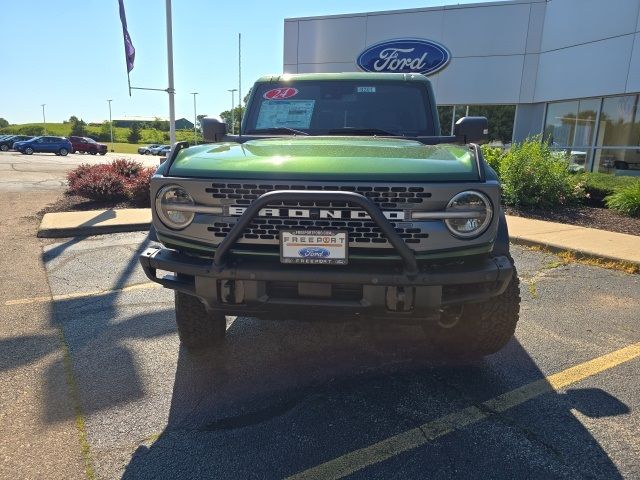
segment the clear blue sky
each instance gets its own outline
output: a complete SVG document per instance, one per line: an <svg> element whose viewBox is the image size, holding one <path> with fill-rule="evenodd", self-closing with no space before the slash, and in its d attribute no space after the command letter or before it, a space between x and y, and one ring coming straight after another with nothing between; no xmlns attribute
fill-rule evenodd
<svg viewBox="0 0 640 480"><path fill-rule="evenodd" d="M132 97L128 96L123 42L117 0L22 0L2 2L0 36L2 63L0 74L0 116L12 123L40 122L42 117L40 104L45 103L47 121L58 122L75 115L89 122L108 119L107 99L112 98L113 117L132 116L153 116L168 117L168 102L166 93L134 91ZM193 118L192 91L198 91L198 114L216 115L229 108L231 100L227 89L237 88L237 34L241 31L243 40L243 89L245 93L258 76L282 71L284 18L432 6L471 1L423 0L354 0L350 1L326 0L319 2L284 0L277 1L247 0L220 2L213 0L173 0L174 63L177 117ZM165 17L165 0L125 0L129 31L136 49L136 62L130 78L134 86L167 88Z"/></svg>

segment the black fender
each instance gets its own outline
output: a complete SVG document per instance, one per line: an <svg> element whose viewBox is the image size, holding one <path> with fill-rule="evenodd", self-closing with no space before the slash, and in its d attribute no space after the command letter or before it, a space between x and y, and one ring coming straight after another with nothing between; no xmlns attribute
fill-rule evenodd
<svg viewBox="0 0 640 480"><path fill-rule="evenodd" d="M492 256L510 256L510 249L508 228L504 211L500 208L499 218L498 229L496 237L492 251Z"/></svg>

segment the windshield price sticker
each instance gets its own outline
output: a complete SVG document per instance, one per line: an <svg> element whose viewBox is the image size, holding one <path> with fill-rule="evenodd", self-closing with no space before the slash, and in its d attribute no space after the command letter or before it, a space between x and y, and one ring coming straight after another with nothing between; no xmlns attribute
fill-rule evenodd
<svg viewBox="0 0 640 480"><path fill-rule="evenodd" d="M360 86L358 87L357 88L357 93L375 93L376 91L376 87L370 86Z"/></svg>
<svg viewBox="0 0 640 480"><path fill-rule="evenodd" d="M315 100L263 100L261 105L256 124L257 129L285 127L296 129L308 129L310 125L315 103Z"/></svg>
<svg viewBox="0 0 640 480"><path fill-rule="evenodd" d="M290 98L296 96L299 92L299 90L293 87L284 87L282 88L278 88L272 89L268 91L263 94L263 98L269 100L281 100Z"/></svg>
<svg viewBox="0 0 640 480"><path fill-rule="evenodd" d="M281 263L309 264L323 264L346 265L348 262L347 256L348 240L347 232L343 231L284 230L280 232L281 254Z"/></svg>

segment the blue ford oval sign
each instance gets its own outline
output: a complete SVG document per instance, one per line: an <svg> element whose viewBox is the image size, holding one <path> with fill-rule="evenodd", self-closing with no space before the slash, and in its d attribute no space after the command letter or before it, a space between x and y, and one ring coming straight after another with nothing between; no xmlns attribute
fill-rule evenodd
<svg viewBox="0 0 640 480"><path fill-rule="evenodd" d="M446 66L450 60L450 53L444 46L431 40L411 38L404 39L392 39L375 44L365 49L357 58L357 66L364 71L373 72L417 73L427 75L433 74Z"/></svg>
<svg viewBox="0 0 640 480"><path fill-rule="evenodd" d="M298 252L301 257L310 258L325 258L330 255L330 251L322 247L306 247L299 250Z"/></svg>

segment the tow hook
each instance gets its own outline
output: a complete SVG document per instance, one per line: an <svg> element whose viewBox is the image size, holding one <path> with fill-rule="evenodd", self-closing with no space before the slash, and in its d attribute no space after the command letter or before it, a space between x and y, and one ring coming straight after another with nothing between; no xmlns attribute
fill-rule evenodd
<svg viewBox="0 0 640 480"><path fill-rule="evenodd" d="M386 287L386 306L388 310L392 311L407 312L412 310L414 306L415 289L412 287L397 286L399 287Z"/></svg>

